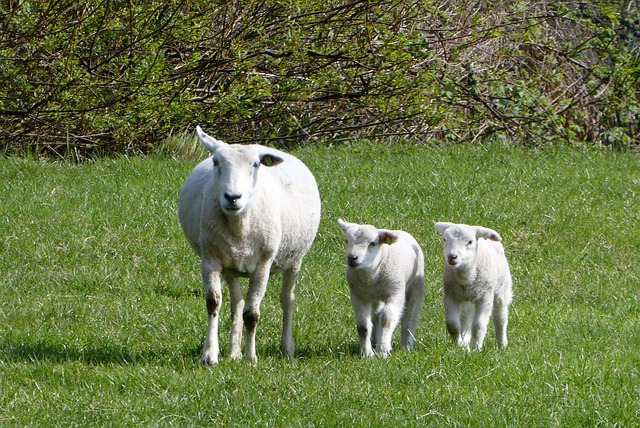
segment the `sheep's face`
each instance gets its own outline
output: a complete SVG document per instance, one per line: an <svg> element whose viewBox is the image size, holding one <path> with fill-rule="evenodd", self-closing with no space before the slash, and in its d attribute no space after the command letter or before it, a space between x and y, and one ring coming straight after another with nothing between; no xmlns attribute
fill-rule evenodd
<svg viewBox="0 0 640 428"><path fill-rule="evenodd" d="M447 265L455 269L473 265L475 261L477 250L477 239L475 230L471 228L457 227L453 227L448 229L443 233L444 249L444 255Z"/></svg>
<svg viewBox="0 0 640 428"><path fill-rule="evenodd" d="M445 263L452 268L457 269L475 265L478 246L478 239L482 238L497 241L501 241L500 235L494 230L480 226L470 226L462 224L444 223L436 223L435 228L441 233L444 243L444 251Z"/></svg>
<svg viewBox="0 0 640 428"><path fill-rule="evenodd" d="M255 147L243 146L232 146L227 145L217 149L212 159L217 196L220 206L226 215L240 215L246 211L251 202L258 181L260 167L270 167L282 162L282 158L259 150Z"/></svg>
<svg viewBox="0 0 640 428"><path fill-rule="evenodd" d="M366 269L376 265L378 261L382 244L391 244L397 241L398 237L390 231L377 229L372 226L364 225L357 225L339 220L340 227L345 231L346 239L346 260L349 267L355 269Z"/></svg>

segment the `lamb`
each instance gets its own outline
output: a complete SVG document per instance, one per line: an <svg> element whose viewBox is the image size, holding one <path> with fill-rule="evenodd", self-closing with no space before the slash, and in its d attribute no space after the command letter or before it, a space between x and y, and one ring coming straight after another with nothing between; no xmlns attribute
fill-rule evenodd
<svg viewBox="0 0 640 428"><path fill-rule="evenodd" d="M402 231L379 229L372 226L349 223L339 218L338 222L346 236L346 275L350 290L350 296L355 315L360 347L360 357L374 357L374 348L379 356L388 357L392 348L391 342L393 333L401 319L401 343L405 348L412 349L415 342L415 334L423 301L424 291L424 260L421 248L411 235Z"/></svg>
<svg viewBox="0 0 640 428"><path fill-rule="evenodd" d="M201 274L204 285L208 315L208 324L201 362L206 365L217 364L219 356L218 327L222 297L221 278L225 280L229 288L232 320L230 336L230 358L237 359L242 358L241 345L243 323L246 329L245 346L245 359L252 364L256 364L255 334L260 315L260 304L265 294L269 275L282 272L282 285L280 300L283 312L282 352L289 357L293 356L292 324L295 280L301 267L302 260L314 241L319 225L321 206L318 188L314 176L302 162L293 156L274 149L258 145L229 145L210 136L197 126L198 138L213 155L195 167L182 187L179 200L179 220L188 241L201 259ZM245 301L242 292L240 277L249 277L249 284Z"/></svg>
<svg viewBox="0 0 640 428"><path fill-rule="evenodd" d="M470 341L472 349L482 349L489 319L493 315L493 320L497 346L506 347L508 343L507 336L508 308L512 300L512 280L501 237L496 231L485 227L441 222L435 224L436 230L443 236L445 261L443 278L444 302L447 330L453 341L462 347L468 348Z"/></svg>

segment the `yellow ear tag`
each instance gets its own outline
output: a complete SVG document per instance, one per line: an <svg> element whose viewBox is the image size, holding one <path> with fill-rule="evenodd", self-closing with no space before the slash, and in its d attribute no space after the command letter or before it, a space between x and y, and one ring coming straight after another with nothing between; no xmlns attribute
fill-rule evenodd
<svg viewBox="0 0 640 428"><path fill-rule="evenodd" d="M391 236L387 234L385 234L381 241L385 244L390 245L393 243L393 240Z"/></svg>
<svg viewBox="0 0 640 428"><path fill-rule="evenodd" d="M271 166L273 163L273 159L271 156L267 155L265 156L264 156L262 160L262 164L266 166Z"/></svg>

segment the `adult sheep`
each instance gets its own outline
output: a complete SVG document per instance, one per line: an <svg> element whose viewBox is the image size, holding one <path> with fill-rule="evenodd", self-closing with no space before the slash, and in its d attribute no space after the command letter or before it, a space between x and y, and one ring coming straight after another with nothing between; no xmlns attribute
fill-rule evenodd
<svg viewBox="0 0 640 428"><path fill-rule="evenodd" d="M221 277L226 281L230 293L232 322L230 336L230 358L241 359L242 325L246 327L245 356L250 363L256 363L255 334L260 315L260 305L266 291L269 275L282 272L282 285L280 300L283 312L283 329L281 349L289 357L293 356L292 324L295 280L300 269L303 258L310 248L316 235L320 219L321 205L318 189L314 176L300 160L281 151L258 145L229 145L210 136L197 127L198 138L213 155L195 167L182 187L179 202L179 221L189 242L201 259L201 273L205 291L208 316L208 325L201 362L208 365L217 364L219 355L218 326L222 298ZM240 281L240 277L249 277L249 284L245 301Z"/></svg>

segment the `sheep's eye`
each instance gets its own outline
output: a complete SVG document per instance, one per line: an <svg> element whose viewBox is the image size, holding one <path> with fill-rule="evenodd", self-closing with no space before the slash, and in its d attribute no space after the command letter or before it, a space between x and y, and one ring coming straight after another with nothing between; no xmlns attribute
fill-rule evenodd
<svg viewBox="0 0 640 428"><path fill-rule="evenodd" d="M260 164L260 163L256 161L256 162L253 163L253 168L258 168Z"/></svg>
<svg viewBox="0 0 640 428"><path fill-rule="evenodd" d="M214 157L213 161L213 165L216 167L219 166L219 162L217 158L216 160Z"/></svg>
<svg viewBox="0 0 640 428"><path fill-rule="evenodd" d="M467 246L469 246L473 245L474 241L473 240L469 240L467 244Z"/></svg>
<svg viewBox="0 0 640 428"><path fill-rule="evenodd" d="M375 247L376 245L376 243L377 242L373 241L369 244L369 247Z"/></svg>

